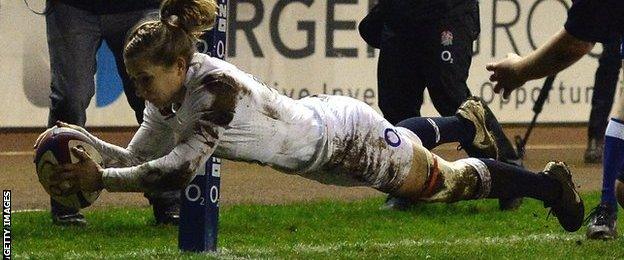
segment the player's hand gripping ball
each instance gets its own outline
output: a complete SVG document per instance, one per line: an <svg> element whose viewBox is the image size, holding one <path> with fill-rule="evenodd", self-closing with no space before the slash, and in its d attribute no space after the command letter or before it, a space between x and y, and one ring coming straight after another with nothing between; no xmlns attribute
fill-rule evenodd
<svg viewBox="0 0 624 260"><path fill-rule="evenodd" d="M81 189L80 178L69 172L64 172L65 168L62 165L76 167L75 165L91 160L99 165L102 163L102 157L93 146L87 136L79 131L68 127L54 127L47 130L40 135L35 145L36 151L34 161L39 181L47 192L54 200L67 207L78 209L87 207L93 203L100 195L101 189L94 191L86 191Z"/></svg>

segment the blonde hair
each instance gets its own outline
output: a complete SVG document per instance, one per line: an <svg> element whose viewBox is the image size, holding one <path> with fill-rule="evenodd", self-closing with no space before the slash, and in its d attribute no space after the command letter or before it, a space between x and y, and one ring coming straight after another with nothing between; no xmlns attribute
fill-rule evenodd
<svg viewBox="0 0 624 260"><path fill-rule="evenodd" d="M155 64L169 66L173 65L178 57L183 57L189 62L193 54L196 50L195 44L203 31L210 29L214 25L217 13L217 6L215 0L164 0L161 5L160 10L160 20L140 23L131 30L126 39L124 51L124 61L140 59Z"/></svg>

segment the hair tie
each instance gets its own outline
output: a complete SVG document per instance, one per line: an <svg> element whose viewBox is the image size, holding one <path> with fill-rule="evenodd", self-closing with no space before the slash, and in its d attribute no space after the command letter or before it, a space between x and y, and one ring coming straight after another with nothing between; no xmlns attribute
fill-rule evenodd
<svg viewBox="0 0 624 260"><path fill-rule="evenodd" d="M179 17L176 15L171 15L164 17L163 17L161 13L160 18L161 22L162 22L170 26L177 27L179 27Z"/></svg>
<svg viewBox="0 0 624 260"><path fill-rule="evenodd" d="M171 25L177 27L179 26L178 21L179 21L179 17L176 15L171 15L167 18L167 22Z"/></svg>

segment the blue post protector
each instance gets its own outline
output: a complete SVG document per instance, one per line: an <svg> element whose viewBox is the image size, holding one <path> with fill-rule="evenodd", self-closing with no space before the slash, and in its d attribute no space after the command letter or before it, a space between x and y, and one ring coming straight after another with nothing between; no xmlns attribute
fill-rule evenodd
<svg viewBox="0 0 624 260"><path fill-rule="evenodd" d="M181 195L181 203L178 244L180 250L184 251L203 252L216 252L217 248L218 222L219 216L220 172L221 160L214 157L209 157L204 159L204 163L205 167L201 167L197 170L195 178L191 182L183 191ZM226 41L228 8L227 0L216 0L219 8L214 28L211 31L207 32L197 45L198 51L209 54L210 56L225 60L226 50Z"/></svg>

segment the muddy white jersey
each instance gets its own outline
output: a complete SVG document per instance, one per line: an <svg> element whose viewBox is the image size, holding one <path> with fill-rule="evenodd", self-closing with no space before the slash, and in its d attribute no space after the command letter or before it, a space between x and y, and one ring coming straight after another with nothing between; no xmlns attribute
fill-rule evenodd
<svg viewBox="0 0 624 260"><path fill-rule="evenodd" d="M196 168L203 157L213 154L218 157L232 160L256 162L289 172L303 172L313 163L316 152L325 141L325 132L316 112L297 101L280 94L275 90L268 87L251 75L239 70L232 64L201 54L195 54L187 73L185 84L186 92L182 104L173 104L172 109L162 110L148 102L144 113L144 121L122 156L119 149L104 149L109 145L101 145L102 149L110 154L110 165L125 166L140 163L131 167L108 168L104 170L104 183L108 190L128 190L161 189L160 185L145 187L152 179L158 180L172 174L185 176Z"/></svg>
<svg viewBox="0 0 624 260"><path fill-rule="evenodd" d="M106 168L103 173L104 185L110 191L149 191L183 187L192 177L203 158L212 155L230 160L254 162L292 173L328 172L349 175L381 190L393 190L400 184L409 169L413 152L412 141L419 139L408 130L394 127L368 105L352 98L331 96L310 97L299 100L295 100L280 94L251 75L226 62L201 54L195 54L188 70L185 85L185 96L182 103L163 110L148 102L144 115L144 122L126 149L115 147L94 138L106 160Z"/></svg>

